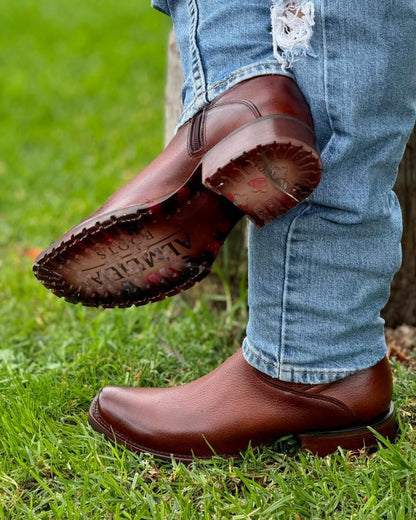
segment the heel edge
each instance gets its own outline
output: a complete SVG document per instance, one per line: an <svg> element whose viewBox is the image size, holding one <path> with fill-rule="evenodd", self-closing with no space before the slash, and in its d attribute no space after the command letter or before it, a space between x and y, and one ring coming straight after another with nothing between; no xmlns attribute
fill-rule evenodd
<svg viewBox="0 0 416 520"><path fill-rule="evenodd" d="M308 197L319 183L322 173L322 166L316 147L315 135L309 127L294 118L282 116L266 116L257 119L237 130L224 139L205 155L202 161L202 182L209 189L224 196L247 215L259 228L287 212Z"/></svg>
<svg viewBox="0 0 416 520"><path fill-rule="evenodd" d="M394 407L391 402L388 411L378 418L370 422L366 425L336 430L310 432L297 435L301 442L301 447L302 451L309 451L318 456L325 456L334 452L339 447L350 450L357 450L365 448L376 447L379 441L369 427L373 428L377 432L390 441L394 441L398 429Z"/></svg>

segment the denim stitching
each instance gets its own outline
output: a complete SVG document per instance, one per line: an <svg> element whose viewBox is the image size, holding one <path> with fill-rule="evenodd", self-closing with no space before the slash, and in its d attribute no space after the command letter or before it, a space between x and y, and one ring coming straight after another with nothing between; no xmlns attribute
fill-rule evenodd
<svg viewBox="0 0 416 520"><path fill-rule="evenodd" d="M292 220L288 228L286 239L286 243L285 258L282 297L281 322L280 327L280 352L277 354L278 358L276 359L278 368L279 378L282 371L283 362L285 346L286 324L288 286L291 251L290 248L292 239L294 234L294 227L298 218L302 216L305 212L311 208L311 204L306 201L305 206Z"/></svg>
<svg viewBox="0 0 416 520"><path fill-rule="evenodd" d="M328 67L327 44L326 21L324 8L325 0L321 0L321 17L322 31L323 53L324 91L325 106L331 130L334 134L335 132L333 121L330 111L329 105L328 84Z"/></svg>
<svg viewBox="0 0 416 520"><path fill-rule="evenodd" d="M322 368L316 369L309 369L307 370L303 369L299 369L291 368L289 369L284 369L280 371L283 373L291 373L304 374L306 375L311 374L315 375L316 374L320 375L321 374L328 374L344 376L351 375L364 368L351 369L347 370L340 371L342 370L335 370Z"/></svg>
<svg viewBox="0 0 416 520"><path fill-rule="evenodd" d="M197 93L197 97L202 96L206 88L206 82L200 52L198 46L197 36L199 17L198 5L196 0L188 0L188 8L191 21L191 26L190 43L192 58L192 78L195 91Z"/></svg>
<svg viewBox="0 0 416 520"><path fill-rule="evenodd" d="M313 369L314 368L303 369L299 369L293 368L281 369L279 366L279 376L270 376L280 378L282 373L291 374L297 373L295 374L330 375L336 375L341 377L351 375L362 369L362 367L343 370L335 370L323 368ZM265 365L267 365L275 369L277 364L271 362L267 360L255 351L247 337L244 341L244 346L246 350L248 350L250 355L257 359Z"/></svg>
<svg viewBox="0 0 416 520"><path fill-rule="evenodd" d="M270 362L263 358L263 357L253 350L250 343L246 337L245 341L246 347L250 352L251 355L256 358L264 364L272 367L275 368L275 363Z"/></svg>

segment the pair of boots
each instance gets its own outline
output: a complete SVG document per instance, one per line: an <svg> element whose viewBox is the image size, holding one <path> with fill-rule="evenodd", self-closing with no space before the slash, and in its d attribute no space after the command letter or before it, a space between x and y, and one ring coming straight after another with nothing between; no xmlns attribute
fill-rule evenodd
<svg viewBox="0 0 416 520"><path fill-rule="evenodd" d="M322 175L310 111L294 80L284 76L270 75L250 79L238 84L219 96L180 128L164 152L139 175L119 190L97 211L72 229L39 256L34 267L35 274L47 288L71 302L104 307L143 305L178 293L206 277L222 244L236 222L246 215L259 227L280 216L305 199L317 185ZM391 374L387 360L335 382L315 385L283 382L248 365L240 350L211 373L189 384L168 389L107 387L93 400L88 417L92 427L134 451L151 453L159 457L189 461L193 456L208 458L214 452L223 456L234 456L250 444L257 446L273 443L280 436L290 433L299 436L303 448L324 456L340 447L355 449L376 443L368 424L385 436L394 438L396 426L391 398L392 391Z"/></svg>

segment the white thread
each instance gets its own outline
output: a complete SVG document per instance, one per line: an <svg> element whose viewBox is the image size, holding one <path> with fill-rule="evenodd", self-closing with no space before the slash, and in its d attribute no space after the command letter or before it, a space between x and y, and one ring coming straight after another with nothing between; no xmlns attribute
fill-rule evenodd
<svg viewBox="0 0 416 520"><path fill-rule="evenodd" d="M312 27L315 25L314 18L314 5L312 1L278 0L271 8L271 13L273 44L273 49L274 55L281 66L283 70L290 68L294 62L304 55L310 48L309 43L313 33Z"/></svg>

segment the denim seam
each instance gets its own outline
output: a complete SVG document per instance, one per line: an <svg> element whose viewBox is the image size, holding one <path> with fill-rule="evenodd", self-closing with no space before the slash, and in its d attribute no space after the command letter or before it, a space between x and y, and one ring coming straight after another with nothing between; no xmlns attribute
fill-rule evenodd
<svg viewBox="0 0 416 520"><path fill-rule="evenodd" d="M290 373L311 374L337 374L350 375L358 371L363 369L360 368L355 369L337 370L327 369L323 368L315 369L300 369L290 368L288 369L284 369L280 372Z"/></svg>
<svg viewBox="0 0 416 520"><path fill-rule="evenodd" d="M256 352L253 349L249 341L248 342L248 338L245 339L246 347L250 352L251 355L256 358L263 363L272 367L275 368L275 363L270 362L268 361Z"/></svg>
<svg viewBox="0 0 416 520"><path fill-rule="evenodd" d="M285 258L283 278L282 299L281 321L280 328L280 351L278 354L277 363L279 374L280 375L282 370L285 347L286 339L286 323L287 307L288 287L290 263L292 239L295 231L294 227L298 218L311 208L311 204L306 201L305 206L302 210L294 216L288 228L286 239Z"/></svg>
<svg viewBox="0 0 416 520"><path fill-rule="evenodd" d="M361 369L363 368L354 368L341 370L337 369L337 370L323 368L313 369L314 368L303 369L289 368L281 370L279 366L279 375L275 377L279 379L281 375L281 372L289 373L310 374L331 374L342 375L346 376L351 375ZM245 338L245 347L250 353L254 357L266 365L276 368L276 364L271 362L267 360L255 351L254 350L248 338Z"/></svg>
<svg viewBox="0 0 416 520"><path fill-rule="evenodd" d="M226 85L235 79L242 75L247 74L254 70L263 74L269 72L274 74L286 76L293 78L293 74L289 73L283 73L277 63L278 62L267 62L258 64L250 65L241 68L226 78L207 88L203 91L195 95L193 99L183 111L180 120L184 123L183 119L185 118L187 113L191 111L194 106L198 104L201 99L206 102L207 96L210 93Z"/></svg>
<svg viewBox="0 0 416 520"><path fill-rule="evenodd" d="M325 106L330 126L333 133L335 132L334 127L333 121L330 110L329 105L328 82L328 63L327 46L327 42L325 10L324 8L325 4L325 0L322 0L321 5L321 18L322 30L323 52L323 72L324 90Z"/></svg>
<svg viewBox="0 0 416 520"><path fill-rule="evenodd" d="M190 43L192 59L192 79L195 91L198 96L202 96L204 91L206 90L206 84L205 75L202 62L201 54L198 45L198 40L197 36L199 17L198 5L196 0L188 0L188 9L191 21L190 32Z"/></svg>

